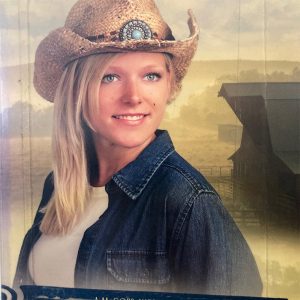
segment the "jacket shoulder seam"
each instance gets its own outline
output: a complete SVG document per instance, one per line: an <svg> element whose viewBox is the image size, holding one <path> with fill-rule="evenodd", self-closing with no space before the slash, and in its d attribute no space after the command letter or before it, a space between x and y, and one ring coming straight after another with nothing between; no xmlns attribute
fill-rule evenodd
<svg viewBox="0 0 300 300"><path fill-rule="evenodd" d="M174 241L178 240L179 237L186 220L192 207L194 203L200 195L205 195L203 194L209 195L213 195L217 197L219 196L216 193L212 191L194 190L194 193L191 193L191 196L185 201L180 210L177 218L174 224L174 230L171 237L171 244L173 244L173 240Z"/></svg>
<svg viewBox="0 0 300 300"><path fill-rule="evenodd" d="M216 194L215 190L212 188L210 184L201 183L194 178L191 173L185 170L186 169L181 168L178 166L164 162L162 166L167 166L165 167L171 168L175 170L183 176L186 180L193 188L195 190L201 192L212 193Z"/></svg>

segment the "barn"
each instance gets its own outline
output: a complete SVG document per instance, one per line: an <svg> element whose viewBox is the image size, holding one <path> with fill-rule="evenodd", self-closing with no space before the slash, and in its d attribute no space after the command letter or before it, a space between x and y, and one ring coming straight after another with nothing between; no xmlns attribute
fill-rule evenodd
<svg viewBox="0 0 300 300"><path fill-rule="evenodd" d="M241 208L255 209L260 216L260 219L265 221L269 224L273 224L289 226L299 229L300 219L300 82L291 83L285 82L280 83L260 82L256 83L223 83L219 92L219 96L225 99L243 126L242 137L240 147L230 158L233 162L232 179L234 183L234 197L239 200Z"/></svg>

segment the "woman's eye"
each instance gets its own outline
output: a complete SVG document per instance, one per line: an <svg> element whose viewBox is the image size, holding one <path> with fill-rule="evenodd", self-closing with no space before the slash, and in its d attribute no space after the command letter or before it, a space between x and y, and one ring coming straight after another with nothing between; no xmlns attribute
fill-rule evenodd
<svg viewBox="0 0 300 300"><path fill-rule="evenodd" d="M160 74L156 73L150 73L146 75L145 78L150 81L156 81L160 79L161 78Z"/></svg>
<svg viewBox="0 0 300 300"><path fill-rule="evenodd" d="M110 83L117 80L117 76L113 74L108 74L104 76L103 77L101 81L101 82L106 83Z"/></svg>

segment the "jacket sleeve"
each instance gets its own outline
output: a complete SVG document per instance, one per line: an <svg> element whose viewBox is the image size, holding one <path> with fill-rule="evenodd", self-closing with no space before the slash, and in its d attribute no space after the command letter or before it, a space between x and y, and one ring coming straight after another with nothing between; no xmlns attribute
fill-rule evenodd
<svg viewBox="0 0 300 300"><path fill-rule="evenodd" d="M202 192L187 202L179 217L182 222L177 224L176 234L171 245L173 261L172 265L175 282L181 291L197 293L249 296L260 296L262 292L262 285L260 277L253 255L241 233L215 193Z"/></svg>
<svg viewBox="0 0 300 300"><path fill-rule="evenodd" d="M27 265L28 265L28 258L31 250L33 246L40 236L42 234L39 230L39 224L43 216L43 215L39 210L46 205L51 197L53 190L53 175L51 172L47 177L45 181L43 191L42 198L40 203L32 226L26 234L24 238L18 259L16 271L13 283L13 287L17 292L19 294L18 298L22 298L21 296L22 294L19 288L20 285L29 284L34 284L30 276Z"/></svg>
<svg viewBox="0 0 300 300"><path fill-rule="evenodd" d="M51 198L52 195L54 190L53 176L53 172L50 172L47 176L45 180L43 189L42 198L38 207L34 220L33 224L41 223L40 222L43 216L43 213L41 213L41 209L45 207L47 207L46 206Z"/></svg>

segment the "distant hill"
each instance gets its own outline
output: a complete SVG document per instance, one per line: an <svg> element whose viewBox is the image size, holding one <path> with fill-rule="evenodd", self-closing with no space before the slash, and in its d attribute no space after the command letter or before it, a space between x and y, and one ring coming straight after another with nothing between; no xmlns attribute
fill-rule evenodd
<svg viewBox="0 0 300 300"><path fill-rule="evenodd" d="M187 75L187 79L192 80L202 80L205 82L209 82L225 74L236 74L242 71L255 69L260 73L264 73L265 71L269 74L278 71L289 73L296 67L300 68L300 62L292 61L267 61L243 60L239 61L235 60L212 60L210 61L194 61L192 62ZM26 80L29 76L32 79L34 67L32 63L30 64L25 64L21 65L4 67L0 68L0 72L4 81L8 83L18 83L22 79Z"/></svg>
<svg viewBox="0 0 300 300"><path fill-rule="evenodd" d="M300 62L288 61L267 61L266 63L263 61L243 60L239 61L235 60L216 60L214 61L193 61L189 69L186 79L191 80L199 80L204 83L212 83L218 78L226 74L236 74L239 72L250 70L256 70L260 73L266 73L270 74L276 71L279 72L289 73L293 71L294 68L300 68Z"/></svg>

